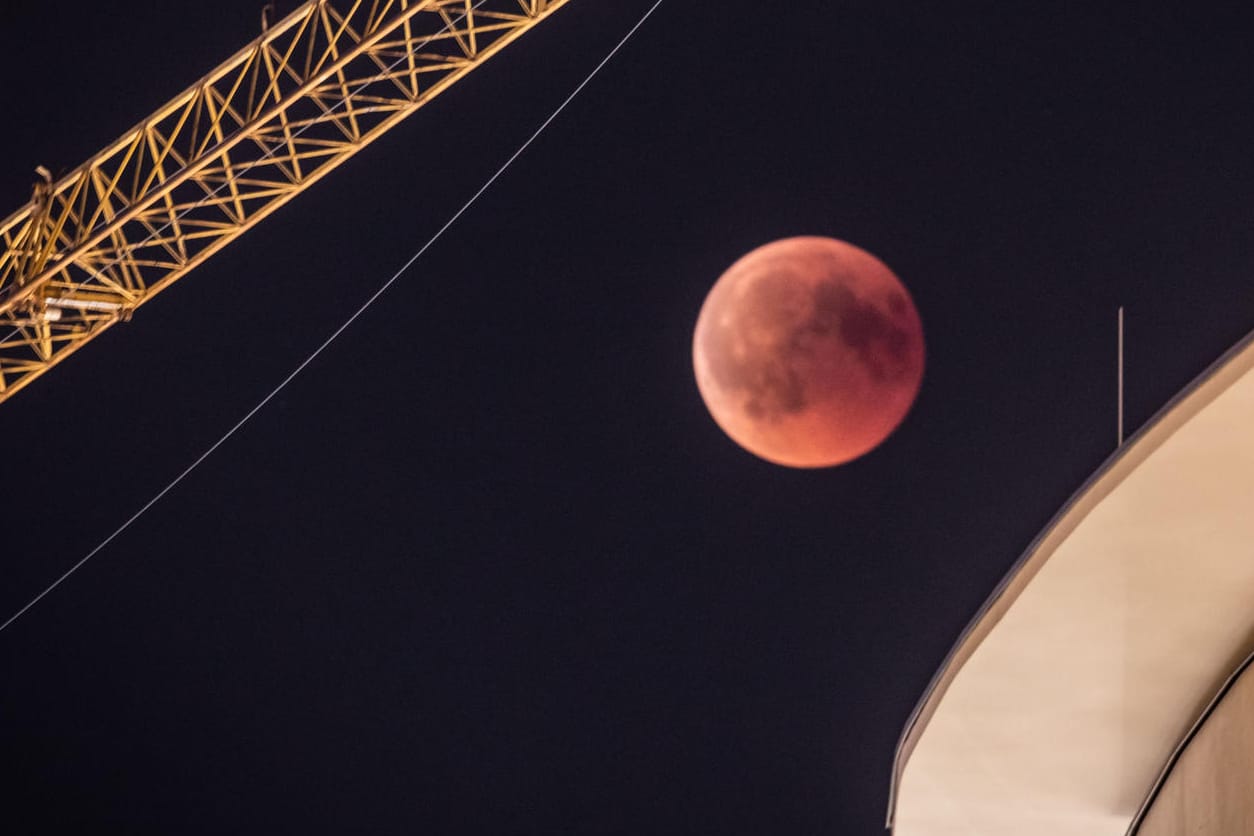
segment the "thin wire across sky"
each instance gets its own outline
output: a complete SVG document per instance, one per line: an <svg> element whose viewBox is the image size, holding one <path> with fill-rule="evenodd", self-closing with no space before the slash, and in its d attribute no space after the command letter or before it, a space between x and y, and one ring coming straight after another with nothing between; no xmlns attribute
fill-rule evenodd
<svg viewBox="0 0 1254 836"><path fill-rule="evenodd" d="M0 625L1 633L103 550L188 476L233 436L285 388L359 318L439 240L517 160L588 85L628 42L662 4L663 0L656 0L622 38L538 127L483 184L393 275L384 282L336 329L268 393L230 428L119 526L73 565Z"/></svg>

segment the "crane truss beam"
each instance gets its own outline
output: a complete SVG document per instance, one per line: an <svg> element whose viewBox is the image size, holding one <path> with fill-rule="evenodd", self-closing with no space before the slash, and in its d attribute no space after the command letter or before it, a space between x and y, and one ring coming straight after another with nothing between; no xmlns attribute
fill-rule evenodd
<svg viewBox="0 0 1254 836"><path fill-rule="evenodd" d="M556 10L569 0L311 0L135 128L58 182L37 186L31 203L0 223L0 401L5 400L213 254Z"/></svg>

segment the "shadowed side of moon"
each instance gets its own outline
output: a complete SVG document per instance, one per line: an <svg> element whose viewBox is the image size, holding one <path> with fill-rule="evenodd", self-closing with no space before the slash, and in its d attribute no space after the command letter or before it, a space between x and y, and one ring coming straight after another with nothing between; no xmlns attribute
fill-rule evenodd
<svg viewBox="0 0 1254 836"><path fill-rule="evenodd" d="M700 392L717 423L737 443L766 460L795 467L821 467L846 462L873 449L899 425L915 399L924 368L924 347L921 323L911 298L896 276L874 256L850 244L827 238L805 237L781 240L755 250L737 262L719 279L704 303L694 335L694 366Z"/></svg>

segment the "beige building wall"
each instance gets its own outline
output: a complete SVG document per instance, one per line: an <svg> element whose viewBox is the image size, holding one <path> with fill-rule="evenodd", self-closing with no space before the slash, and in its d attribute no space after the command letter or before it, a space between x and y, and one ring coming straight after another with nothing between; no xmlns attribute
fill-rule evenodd
<svg viewBox="0 0 1254 836"><path fill-rule="evenodd" d="M1254 833L1254 667L1247 663L1235 681L1200 722L1161 781L1157 793L1150 800L1140 825L1130 832L1136 836L1238 836Z"/></svg>
<svg viewBox="0 0 1254 836"><path fill-rule="evenodd" d="M960 638L908 722L897 752L888 820L896 836L1127 836L1165 765L1235 669L1254 651L1254 380L1254 338L1252 333L1168 405L1100 468L1035 540ZM1205 795L1184 786L1179 803L1164 797L1164 810L1184 805L1197 817L1240 796L1254 795L1253 764L1236 758L1254 759L1254 741L1244 726L1232 752L1208 757ZM1254 826L1222 820L1212 830L1192 825L1184 827L1171 820L1142 834L1254 836Z"/></svg>

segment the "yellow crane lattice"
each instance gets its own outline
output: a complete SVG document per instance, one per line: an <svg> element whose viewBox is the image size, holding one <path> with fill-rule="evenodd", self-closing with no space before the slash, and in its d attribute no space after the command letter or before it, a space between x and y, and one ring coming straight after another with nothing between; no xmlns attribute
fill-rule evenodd
<svg viewBox="0 0 1254 836"><path fill-rule="evenodd" d="M29 204L0 223L0 401L5 400L227 244L553 12L569 0L310 0L99 154L54 183L44 170Z"/></svg>

